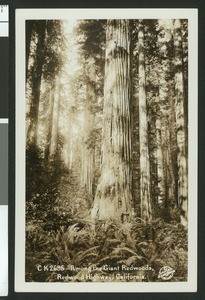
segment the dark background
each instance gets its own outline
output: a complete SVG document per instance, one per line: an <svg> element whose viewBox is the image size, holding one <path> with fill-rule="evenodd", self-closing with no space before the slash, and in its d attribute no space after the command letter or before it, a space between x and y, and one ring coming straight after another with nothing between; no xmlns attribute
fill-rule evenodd
<svg viewBox="0 0 205 300"><path fill-rule="evenodd" d="M205 125L205 102L203 95L203 88L205 80L204 72L205 68L205 1L203 0L125 0L62 0L58 1L48 0L9 0L7 1L1 1L1 5L8 4L10 12L9 21L9 44L10 42L9 56L10 60L9 65L9 154L9 297L1 297L1 299L24 300L45 299L43 300L64 299L73 299L71 300L88 299L116 299L120 300L123 299L168 300L172 299L189 300L205 300L205 240L204 236L205 230L205 199L204 201L205 189L204 179L205 169L204 161L205 145L204 133ZM198 168L198 192L199 196L198 203L198 293L103 293L14 293L14 268L15 210L15 9L17 8L198 8L199 26L199 74L198 79L199 89L198 116L199 128L198 132L199 136L198 141L198 157L199 161Z"/></svg>
<svg viewBox="0 0 205 300"><path fill-rule="evenodd" d="M9 61L9 41L7 37L1 37L0 40L0 86L0 118L8 118L8 81Z"/></svg>

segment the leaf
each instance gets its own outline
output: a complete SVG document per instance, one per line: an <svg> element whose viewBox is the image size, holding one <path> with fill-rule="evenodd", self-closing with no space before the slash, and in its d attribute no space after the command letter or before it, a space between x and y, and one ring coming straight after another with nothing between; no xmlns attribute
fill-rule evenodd
<svg viewBox="0 0 205 300"><path fill-rule="evenodd" d="M148 245L148 243L144 241L142 243L141 241L138 245L138 246L142 246L147 247Z"/></svg>
<svg viewBox="0 0 205 300"><path fill-rule="evenodd" d="M95 256L98 257L98 253L94 253L94 250L96 250L100 247L99 246L95 246L95 247L90 248L85 251L80 252L77 257L76 259L76 263L80 263L81 262L86 258L91 256Z"/></svg>
<svg viewBox="0 0 205 300"><path fill-rule="evenodd" d="M112 255L117 255L115 254L119 255L118 254L126 253L130 253L137 256L137 253L136 253L131 249L127 247L119 247L115 248L112 252Z"/></svg>
<svg viewBox="0 0 205 300"><path fill-rule="evenodd" d="M123 263L128 266L129 266L137 262L143 262L141 261L146 260L145 258L139 255L132 255L134 256L130 256L128 259L117 262L120 264Z"/></svg>

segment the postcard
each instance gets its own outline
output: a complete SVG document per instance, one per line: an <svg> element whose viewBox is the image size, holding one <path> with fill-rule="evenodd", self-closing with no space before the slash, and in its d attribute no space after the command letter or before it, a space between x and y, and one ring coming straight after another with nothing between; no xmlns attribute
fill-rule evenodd
<svg viewBox="0 0 205 300"><path fill-rule="evenodd" d="M16 9L16 183L15 290L21 292L195 292L197 288L197 57L197 9Z"/></svg>

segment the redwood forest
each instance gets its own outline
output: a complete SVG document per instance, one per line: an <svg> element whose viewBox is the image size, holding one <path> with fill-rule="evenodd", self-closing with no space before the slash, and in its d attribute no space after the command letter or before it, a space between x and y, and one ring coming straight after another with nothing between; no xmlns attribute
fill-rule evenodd
<svg viewBox="0 0 205 300"><path fill-rule="evenodd" d="M26 94L26 268L26 282L96 282L187 281L188 232L188 22L184 19L75 19L70 20L26 20L25 64ZM165 266L173 276L163 277L160 272Z"/></svg>

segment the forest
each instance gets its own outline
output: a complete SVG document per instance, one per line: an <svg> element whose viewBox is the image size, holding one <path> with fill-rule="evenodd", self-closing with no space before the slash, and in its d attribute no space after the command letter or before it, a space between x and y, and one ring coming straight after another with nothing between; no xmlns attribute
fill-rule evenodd
<svg viewBox="0 0 205 300"><path fill-rule="evenodd" d="M162 281L159 272L162 267L168 266L174 270L174 276L163 280L174 281L187 281L188 221L188 21L183 19L91 19L87 20L26 20L26 77L26 257L26 281L46 282L65 281L65 276L69 276L69 281ZM124 271L123 277L116 276L123 264L133 271ZM53 266L46 271L39 270L39 265Z"/></svg>

